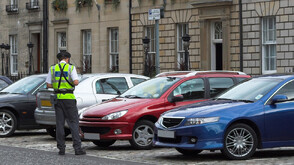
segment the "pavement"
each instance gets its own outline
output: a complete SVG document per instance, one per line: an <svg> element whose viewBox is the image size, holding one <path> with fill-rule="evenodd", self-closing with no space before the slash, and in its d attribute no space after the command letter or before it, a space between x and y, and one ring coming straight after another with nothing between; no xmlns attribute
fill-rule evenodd
<svg viewBox="0 0 294 165"><path fill-rule="evenodd" d="M82 144L87 152L87 156L91 157L89 161L95 158L101 158L120 161L113 164L123 164L126 160L137 164L144 163L148 164L169 165L191 165L195 164L200 165L204 164L213 165L217 164L220 165L234 165L238 164L243 165L281 165L294 165L294 147L287 147L271 149L259 150L254 154L252 158L248 160L238 161L227 160L219 151L212 152L208 151L204 151L198 155L190 157L184 156L172 148L155 148L151 150L136 150L132 148L128 141L117 140L112 146L105 148L96 147L91 141L83 141ZM46 134L45 130L35 130L31 131L17 131L12 137L0 138L0 145L4 146L24 148L27 149L33 149L34 151L44 151L48 151L59 158L57 153L56 142L52 137ZM81 157L74 155L74 150L72 146L72 142L70 136L66 140L66 157L69 157L73 159ZM64 164L69 164L70 162L65 161ZM53 163L56 160L52 160ZM38 155L38 152L35 154Z"/></svg>

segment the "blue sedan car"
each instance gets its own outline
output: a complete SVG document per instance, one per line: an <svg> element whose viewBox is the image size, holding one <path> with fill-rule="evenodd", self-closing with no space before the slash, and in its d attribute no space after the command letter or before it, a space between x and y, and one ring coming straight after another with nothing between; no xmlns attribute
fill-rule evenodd
<svg viewBox="0 0 294 165"><path fill-rule="evenodd" d="M294 146L294 75L271 75L269 76L264 76L251 79L233 87L215 98L207 101L194 104L171 110L161 115L156 124L154 143L157 146L172 147L176 148L179 152L185 155L195 155L199 153L203 150L220 150L228 159L247 159L252 156L257 149L290 146Z"/></svg>

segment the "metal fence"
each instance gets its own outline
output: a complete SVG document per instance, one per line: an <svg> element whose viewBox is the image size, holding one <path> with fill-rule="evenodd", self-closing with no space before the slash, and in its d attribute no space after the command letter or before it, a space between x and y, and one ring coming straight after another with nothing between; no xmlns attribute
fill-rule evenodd
<svg viewBox="0 0 294 165"><path fill-rule="evenodd" d="M14 82L15 82L20 79L26 77L30 75L31 74L29 74L25 72L19 72L18 75L14 75L16 76L12 75L6 76L13 81Z"/></svg>

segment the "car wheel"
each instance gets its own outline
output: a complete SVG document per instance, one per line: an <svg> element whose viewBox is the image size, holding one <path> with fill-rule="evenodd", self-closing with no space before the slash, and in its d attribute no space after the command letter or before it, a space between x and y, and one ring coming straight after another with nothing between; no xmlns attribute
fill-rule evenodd
<svg viewBox="0 0 294 165"><path fill-rule="evenodd" d="M202 150L192 150L188 149L176 148L177 151L186 156L194 156L202 152Z"/></svg>
<svg viewBox="0 0 294 165"><path fill-rule="evenodd" d="M131 144L134 148L139 149L150 149L153 147L152 144L153 139L154 135L154 123L153 123L150 121L146 120L142 120L135 124L133 131L132 138L130 141Z"/></svg>
<svg viewBox="0 0 294 165"><path fill-rule="evenodd" d="M10 136L15 132L17 125L17 120L14 114L11 112L7 110L0 110L0 137L6 137Z"/></svg>
<svg viewBox="0 0 294 165"><path fill-rule="evenodd" d="M224 147L221 151L227 158L235 160L240 160L247 159L253 155L257 147L258 139L257 141L257 136L254 130L249 126L245 124L235 124L228 128L224 137Z"/></svg>
<svg viewBox="0 0 294 165"><path fill-rule="evenodd" d="M56 128L55 127L53 128L47 128L46 131L51 137L56 138ZM65 133L65 137L66 137L71 133L69 129L66 128L64 129Z"/></svg>
<svg viewBox="0 0 294 165"><path fill-rule="evenodd" d="M93 143L99 147L108 147L115 143L117 141L115 140L96 140L91 142L93 142Z"/></svg>

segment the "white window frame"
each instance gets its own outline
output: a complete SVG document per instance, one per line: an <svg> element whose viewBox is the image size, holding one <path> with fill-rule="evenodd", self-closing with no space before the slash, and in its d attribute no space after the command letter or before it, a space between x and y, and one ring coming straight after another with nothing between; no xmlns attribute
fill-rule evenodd
<svg viewBox="0 0 294 165"><path fill-rule="evenodd" d="M276 21L275 17L263 17L261 22L262 26L262 73L265 74L270 74L275 73L277 72L276 59ZM271 29L269 29L269 25L270 21L271 21L273 28ZM265 59L269 58L269 60L273 60L273 61L267 63ZM268 69L272 67L271 64L271 62L273 62L274 68L275 69ZM272 33L272 39L269 39L270 33ZM270 55L266 55L266 52L270 52L272 54ZM271 51L272 50L274 51Z"/></svg>
<svg viewBox="0 0 294 165"><path fill-rule="evenodd" d="M147 36L150 40L149 44L149 48L148 52L150 59L151 57L151 62L154 67L155 65L156 49L156 41L155 30L154 26L148 26L146 27L145 28L145 36Z"/></svg>
<svg viewBox="0 0 294 165"><path fill-rule="evenodd" d="M37 4L38 0L30 0L31 6L33 8L39 8L39 4Z"/></svg>
<svg viewBox="0 0 294 165"><path fill-rule="evenodd" d="M10 0L11 9L14 10L18 10L18 0Z"/></svg>
<svg viewBox="0 0 294 165"><path fill-rule="evenodd" d="M110 28L109 31L109 63L110 71L119 71L119 29L117 28ZM115 70L112 69L115 67ZM116 35L115 34L116 32ZM114 39L113 37L114 36ZM116 39L115 37L116 36Z"/></svg>
<svg viewBox="0 0 294 165"><path fill-rule="evenodd" d="M18 73L18 48L17 35L11 35L9 36L10 46L10 73L13 75L17 75Z"/></svg>
<svg viewBox="0 0 294 165"><path fill-rule="evenodd" d="M62 50L67 50L67 37L66 32L57 32L58 44L57 42L58 46L57 44L58 50L57 49L58 53ZM65 34L65 37L61 36ZM62 39L65 39L63 42Z"/></svg>
<svg viewBox="0 0 294 165"><path fill-rule="evenodd" d="M188 23L180 23L182 24L177 24L177 66L179 70L180 68L180 64L184 62L185 53L184 46L182 38L185 34L188 34L189 30L189 28Z"/></svg>
<svg viewBox="0 0 294 165"><path fill-rule="evenodd" d="M223 35L221 35L221 38L217 38L215 37L216 35L215 30L216 32L216 28L215 24L218 22L218 23L220 22L222 26L222 22L221 21L212 21L211 24L211 57L210 55L211 59L211 70L216 70L216 44L219 43L223 43ZM222 34L224 33L222 32L221 32Z"/></svg>
<svg viewBox="0 0 294 165"><path fill-rule="evenodd" d="M90 68L89 72L91 72L92 66L92 41L91 30L84 30L82 31L83 37L83 70L84 72L88 71L86 69L85 60L88 58L90 58L89 70Z"/></svg>

